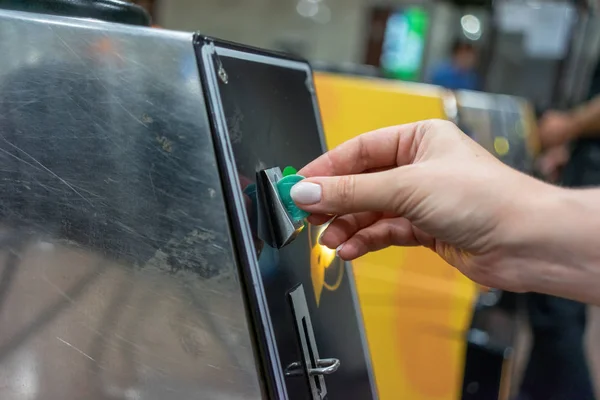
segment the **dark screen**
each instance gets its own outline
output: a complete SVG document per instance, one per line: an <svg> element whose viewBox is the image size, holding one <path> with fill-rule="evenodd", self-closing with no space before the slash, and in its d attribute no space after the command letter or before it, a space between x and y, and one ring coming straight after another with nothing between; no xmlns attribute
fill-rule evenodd
<svg viewBox="0 0 600 400"><path fill-rule="evenodd" d="M294 328L294 320L287 296L288 291L300 283L304 287L320 357L341 359L341 366L337 372L324 377L330 399L373 398L361 334L361 328L347 271L343 263L316 243L320 228L307 225L298 238L279 251L262 242L257 232L256 211L247 195L246 205L276 340L282 368L300 359L299 345ZM221 98L236 165L243 190L254 183L257 171L266 168L292 166L299 169L322 154L322 145L314 98L308 82L312 76L306 64L296 62L285 67L235 58L221 56L221 61L228 76L228 83L219 82ZM297 378L285 378L290 399L307 399L309 395L305 379Z"/></svg>

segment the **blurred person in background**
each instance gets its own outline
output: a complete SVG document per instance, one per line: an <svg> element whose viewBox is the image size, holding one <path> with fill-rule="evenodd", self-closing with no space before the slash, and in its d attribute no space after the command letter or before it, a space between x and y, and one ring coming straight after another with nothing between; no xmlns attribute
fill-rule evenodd
<svg viewBox="0 0 600 400"><path fill-rule="evenodd" d="M475 48L471 43L459 40L456 40L452 46L450 59L437 66L433 71L429 79L429 83L453 90L479 90L479 78L476 71L477 59L477 52Z"/></svg>
<svg viewBox="0 0 600 400"><path fill-rule="evenodd" d="M522 386L522 394L519 400L575 399L582 400L594 399L593 388L585 352L584 341L587 308L585 304L552 296L537 294L527 294L528 312L533 335L533 344ZM539 125L539 135L542 146L547 150L539 161L539 168L548 180L569 187L578 188L600 186L600 62L593 75L587 102L572 110L566 111L549 111L543 115Z"/></svg>

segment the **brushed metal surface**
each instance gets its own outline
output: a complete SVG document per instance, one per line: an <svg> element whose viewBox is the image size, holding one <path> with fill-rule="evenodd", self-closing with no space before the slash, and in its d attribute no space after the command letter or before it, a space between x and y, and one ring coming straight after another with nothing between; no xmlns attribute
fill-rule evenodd
<svg viewBox="0 0 600 400"><path fill-rule="evenodd" d="M0 243L0 398L13 400L186 399L249 399L262 397L238 274L233 254L205 106L190 35L154 29L4 11L0 13Z"/></svg>

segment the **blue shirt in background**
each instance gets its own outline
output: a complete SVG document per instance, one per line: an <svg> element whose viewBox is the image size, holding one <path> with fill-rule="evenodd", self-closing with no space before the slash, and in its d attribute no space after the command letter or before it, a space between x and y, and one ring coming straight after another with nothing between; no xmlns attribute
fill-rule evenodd
<svg viewBox="0 0 600 400"><path fill-rule="evenodd" d="M450 62L446 62L435 69L431 75L430 82L432 84L444 87L448 89L457 90L465 89L466 90L478 90L478 78L475 71L468 71L462 70L456 67Z"/></svg>

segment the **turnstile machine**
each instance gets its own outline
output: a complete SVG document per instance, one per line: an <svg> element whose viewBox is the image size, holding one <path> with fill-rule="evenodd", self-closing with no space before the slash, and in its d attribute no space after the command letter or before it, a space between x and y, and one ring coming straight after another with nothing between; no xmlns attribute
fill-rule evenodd
<svg viewBox="0 0 600 400"><path fill-rule="evenodd" d="M302 167L325 150L310 66L304 61L191 34L91 20L3 10L0 14L0 333L0 398L16 400L123 399L365 399L376 398L350 267L317 243L319 228L291 222L269 188L285 165Z"/></svg>

